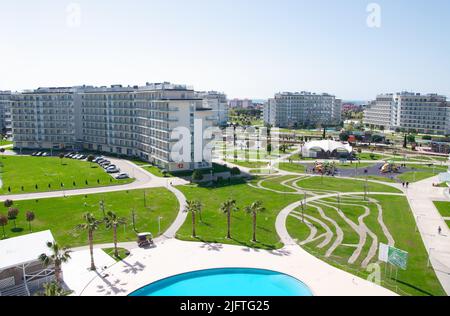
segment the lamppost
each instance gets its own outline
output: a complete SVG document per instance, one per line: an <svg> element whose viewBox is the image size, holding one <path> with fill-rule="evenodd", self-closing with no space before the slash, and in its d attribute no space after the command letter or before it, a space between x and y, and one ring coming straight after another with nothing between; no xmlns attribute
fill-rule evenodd
<svg viewBox="0 0 450 316"><path fill-rule="evenodd" d="M161 231L161 220L164 218L160 216L158 218L158 235L160 235Z"/></svg>

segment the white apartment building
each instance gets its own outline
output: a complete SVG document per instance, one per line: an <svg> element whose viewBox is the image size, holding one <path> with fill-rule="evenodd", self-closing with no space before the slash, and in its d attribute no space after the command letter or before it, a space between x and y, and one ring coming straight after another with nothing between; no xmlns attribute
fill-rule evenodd
<svg viewBox="0 0 450 316"><path fill-rule="evenodd" d="M399 128L408 131L415 131L426 134L443 135L450 134L450 105L445 96L434 94L423 95L419 93L402 92L393 94L382 94L377 96L376 100L371 102L364 113L364 124L367 126L381 127L392 130Z"/></svg>
<svg viewBox="0 0 450 316"><path fill-rule="evenodd" d="M12 128L14 136L14 145L18 148L34 148L73 149L76 141L75 132L75 88L40 88L33 91L27 91L12 95L11 112L12 124Z"/></svg>
<svg viewBox="0 0 450 316"><path fill-rule="evenodd" d="M0 91L0 133L8 137L12 137L11 106L11 98L12 96L11 91Z"/></svg>
<svg viewBox="0 0 450 316"><path fill-rule="evenodd" d="M307 92L285 92L277 94L265 104L263 116L266 123L276 127L284 128L288 128L304 126L309 127L320 125L338 125L341 121L341 112L342 104L341 100L335 98L335 96L327 94L318 94Z"/></svg>
<svg viewBox="0 0 450 316"><path fill-rule="evenodd" d="M217 117L217 121L220 126L226 126L228 122L229 118L228 113L228 103L226 94L220 92L214 91L210 91L206 92L196 92L197 97L203 100L203 108L211 108Z"/></svg>
<svg viewBox="0 0 450 316"><path fill-rule="evenodd" d="M201 120L203 130L217 124L217 118L212 109L204 106L203 99L196 98L194 90L183 85L176 85L168 83L157 83L139 87L123 87L119 85L103 87L43 88L14 95L12 106L15 148L38 149L55 149L86 150L133 157L139 157L169 171L178 171L211 167L210 161L177 163L172 157L173 146L180 139L173 139L172 133L178 128L186 128L193 136L195 119ZM194 137L192 137L191 150L194 145Z"/></svg>

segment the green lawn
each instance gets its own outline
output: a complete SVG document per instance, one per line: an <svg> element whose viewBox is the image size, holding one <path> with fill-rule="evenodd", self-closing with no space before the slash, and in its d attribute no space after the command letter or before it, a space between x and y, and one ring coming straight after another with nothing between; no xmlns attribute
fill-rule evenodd
<svg viewBox="0 0 450 316"><path fill-rule="evenodd" d="M365 181L359 180L353 180L330 177L322 177L319 176L315 177L311 177L297 182L297 185L305 189L314 190L322 190L342 192L364 192ZM393 187L377 183L368 182L369 192L380 192L397 193L401 193L401 191Z"/></svg>
<svg viewBox="0 0 450 316"><path fill-rule="evenodd" d="M413 183L416 182L430 178L435 176L438 175L432 172L424 172L418 171L416 172L407 172L402 174L397 177L400 181Z"/></svg>
<svg viewBox="0 0 450 316"><path fill-rule="evenodd" d="M146 167L141 167L152 174L157 177L164 177L164 175L161 169L155 166L144 166ZM168 172L166 176L167 177L171 177L171 176Z"/></svg>
<svg viewBox="0 0 450 316"><path fill-rule="evenodd" d="M447 220L446 223L449 228L450 228L450 220Z"/></svg>
<svg viewBox="0 0 450 316"><path fill-rule="evenodd" d="M298 200L298 196L294 195L287 195L279 194L250 187L244 182L235 180L232 185L219 187L214 189L201 187L196 185L190 185L177 187L186 195L188 200L199 199L203 205L202 217L204 222L202 224L198 218L197 227L197 234L199 237L194 241L203 241L247 246L265 249L275 249L283 247L275 230L275 220L280 210L286 206ZM255 244L251 243L252 231L252 221L251 216L243 211L244 208L257 200L262 201L266 210L264 213L259 214L257 223L257 237L259 242ZM226 240L227 221L226 215L219 211L221 204L229 198L235 199L240 210L232 215L232 240ZM191 238L192 227L190 216L177 234L177 238L190 241L195 240Z"/></svg>
<svg viewBox="0 0 450 316"><path fill-rule="evenodd" d="M132 211L135 207L135 217L136 229L141 232L150 232L156 236L158 232L158 217L162 215L161 226L162 231L168 228L177 215L179 209L178 202L171 192L162 188L146 189L147 208L144 204L144 190L125 191L82 196L75 196L63 198L57 198L15 202L14 204L20 211L17 221L17 229L14 229L14 224L11 220L6 227L7 237L14 237L29 233L28 224L25 220L26 211L31 210L35 212L36 220L31 224L34 232L50 229L57 241L63 245L72 247L83 246L87 244L87 232L79 232L74 229L76 225L83 222L83 213L92 212L99 219L103 219L103 214L100 208L100 201L105 200L105 210L114 212L128 220L128 224L118 230L118 241L136 241L136 235L133 230L132 219ZM107 231L102 224L100 229L95 232L95 244L112 243L112 231ZM5 215L7 211L2 204L0 208L0 213ZM0 228L0 237L2 233Z"/></svg>
<svg viewBox="0 0 450 316"><path fill-rule="evenodd" d="M394 179L388 178L389 177L375 176L367 176L368 179L370 180L374 180L383 182L392 183L396 183L398 182ZM365 179L367 178L365 176L361 176L360 179Z"/></svg>
<svg viewBox="0 0 450 316"><path fill-rule="evenodd" d="M301 164L295 163L279 163L279 169L282 170L290 172L299 173L304 173L306 170L306 166Z"/></svg>
<svg viewBox="0 0 450 316"><path fill-rule="evenodd" d="M114 248L105 248L107 249L102 249L105 253L112 257L116 262L120 261L124 259L129 256L128 255L129 251L123 248L118 248L118 255L120 256L116 257L114 254Z"/></svg>
<svg viewBox="0 0 450 316"><path fill-rule="evenodd" d="M277 191L288 193L294 193L298 191L283 185L281 183L289 180L293 180L299 177L291 176L282 176L280 177L271 177L267 178L263 181L261 185L266 188L271 189ZM252 181L257 182L262 179L257 179Z"/></svg>
<svg viewBox="0 0 450 316"><path fill-rule="evenodd" d="M0 140L0 146L6 146L13 145L13 142L12 141Z"/></svg>
<svg viewBox="0 0 450 316"><path fill-rule="evenodd" d="M227 162L246 168L262 168L268 166L268 163L266 162L254 161L249 161L231 160L226 160Z"/></svg>
<svg viewBox="0 0 450 316"><path fill-rule="evenodd" d="M336 167L339 169L349 169L364 168L369 167L374 165L370 163L359 163L355 162L353 163L346 163L342 164L340 163L336 164Z"/></svg>
<svg viewBox="0 0 450 316"><path fill-rule="evenodd" d="M442 217L450 217L450 202L436 201L434 203L435 205Z"/></svg>
<svg viewBox="0 0 450 316"><path fill-rule="evenodd" d="M47 157L9 156L5 156L0 159L0 175L3 185L0 191L1 194L15 194L50 191L77 189L131 183L133 179L120 180L116 180L104 171L101 167L94 163L70 159L63 159ZM63 183L64 189L60 184ZM9 192L8 188L12 189Z"/></svg>
<svg viewBox="0 0 450 316"><path fill-rule="evenodd" d="M433 270L427 267L427 254L420 235L416 230L415 221L411 212L406 198L399 196L387 196L373 195L372 198L377 199L383 209L383 219L396 242L396 247L409 252L408 267L406 271L398 270L398 282L390 278L384 273L386 266L380 262L382 274L383 285L392 290L396 291L395 284L399 287L398 293L404 295L446 295L443 290ZM328 217L336 221L344 233L344 240L342 245L338 247L331 257L325 259L324 255L328 248L319 249L315 246L322 240L303 246L303 248L317 257L339 268L366 279L369 273L361 267L361 263L367 254L372 240L369 238L364 247L361 255L354 264L348 264L348 260L355 248L344 246L348 244L356 244L359 239L357 235L341 217L331 208L320 205ZM379 242L386 242L386 238L377 220L378 213L375 205L362 201L342 200L342 203L348 203L364 205L371 209L371 215L365 218L365 223L377 236ZM309 228L296 218L288 217L287 227L292 237L300 241L305 240L309 234ZM362 207L356 206L341 205L342 210L350 220L357 223L357 218L365 212ZM317 217L321 217L314 208L308 207L305 213ZM325 202L335 202L337 199L326 199ZM371 262L377 263L377 256ZM318 235L323 233L319 227Z"/></svg>
<svg viewBox="0 0 450 316"><path fill-rule="evenodd" d="M373 153L362 152L364 153L358 154L357 153L357 157L362 160L384 160L389 158L390 157L382 154ZM373 159L372 157L373 155Z"/></svg>

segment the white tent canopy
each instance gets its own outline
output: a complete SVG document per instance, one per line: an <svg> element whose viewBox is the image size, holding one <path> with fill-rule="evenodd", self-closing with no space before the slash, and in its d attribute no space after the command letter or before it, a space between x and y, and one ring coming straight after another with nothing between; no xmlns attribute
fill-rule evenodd
<svg viewBox="0 0 450 316"><path fill-rule="evenodd" d="M37 261L39 256L44 253L50 256L50 251L46 244L49 242L54 242L54 239L50 231L46 231L30 234L0 241L0 271L3 270L21 265L25 265L32 262Z"/></svg>
<svg viewBox="0 0 450 316"><path fill-rule="evenodd" d="M329 152L331 153L337 150L348 151L346 152L351 153L353 150L352 146L351 146L347 143L343 143L331 140L323 140L321 141L314 141L306 143L303 149L305 153L305 151L309 152L315 149L323 150L325 152Z"/></svg>

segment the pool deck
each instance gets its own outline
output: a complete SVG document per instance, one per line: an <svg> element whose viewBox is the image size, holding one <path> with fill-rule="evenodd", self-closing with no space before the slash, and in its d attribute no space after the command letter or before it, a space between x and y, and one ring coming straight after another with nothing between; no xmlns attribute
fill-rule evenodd
<svg viewBox="0 0 450 316"><path fill-rule="evenodd" d="M396 294L384 288L326 264L308 253L297 246L287 246L280 250L270 251L252 249L244 247L216 244L185 242L173 239L167 239L158 243L156 248L150 249L133 249L129 257L106 270L92 280L79 295L84 296L125 296L151 283L171 276L188 272L216 268L254 268L272 270L293 276L307 285L315 296L395 296Z"/></svg>

